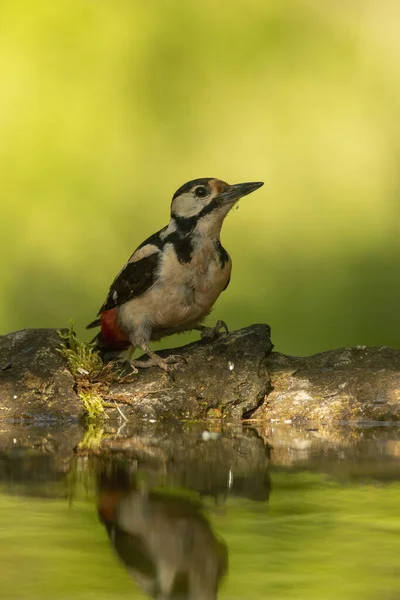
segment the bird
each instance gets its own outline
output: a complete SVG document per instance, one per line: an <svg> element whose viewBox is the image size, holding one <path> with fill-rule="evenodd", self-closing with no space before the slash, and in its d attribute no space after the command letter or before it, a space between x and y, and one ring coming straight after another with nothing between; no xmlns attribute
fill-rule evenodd
<svg viewBox="0 0 400 600"><path fill-rule="evenodd" d="M231 185L217 178L207 177L188 181L175 192L172 198L169 223L138 246L115 278L95 320L88 325L87 329L100 326L102 331L92 340L103 356L108 352L141 349L149 359L130 360L131 368L157 366L168 372L183 359L178 354L162 358L149 347L151 342L173 334L191 330L200 330L204 338L215 338L221 329L228 331L226 324L219 320L214 328L205 327L202 323L209 314L218 297L229 285L232 266L231 258L221 243L220 234L225 217L240 199L261 187L264 182L250 182Z"/></svg>

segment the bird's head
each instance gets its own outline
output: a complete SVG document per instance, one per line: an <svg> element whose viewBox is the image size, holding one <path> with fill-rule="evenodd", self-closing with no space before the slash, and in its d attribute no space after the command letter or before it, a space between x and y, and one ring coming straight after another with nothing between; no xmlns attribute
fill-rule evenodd
<svg viewBox="0 0 400 600"><path fill-rule="evenodd" d="M263 182L253 182L230 185L225 182L215 178L201 178L187 182L176 191L173 197L171 205L171 217L176 223L176 224L184 229L192 229L197 225L207 228L220 228L225 217L230 210L237 202L242 197L251 193L263 185Z"/></svg>

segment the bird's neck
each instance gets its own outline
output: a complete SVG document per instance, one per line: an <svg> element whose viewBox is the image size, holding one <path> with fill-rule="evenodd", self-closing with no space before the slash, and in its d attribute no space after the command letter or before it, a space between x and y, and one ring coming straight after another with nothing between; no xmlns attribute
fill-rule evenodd
<svg viewBox="0 0 400 600"><path fill-rule="evenodd" d="M223 221L225 216L212 213L199 218L193 217L188 219L186 218L172 217L166 230L167 234L175 233L183 238L188 237L201 238L205 240L219 240Z"/></svg>
<svg viewBox="0 0 400 600"><path fill-rule="evenodd" d="M221 215L213 213L211 213L203 217L198 220L193 231L193 235L197 237L201 238L205 240L219 240L222 226L225 215Z"/></svg>

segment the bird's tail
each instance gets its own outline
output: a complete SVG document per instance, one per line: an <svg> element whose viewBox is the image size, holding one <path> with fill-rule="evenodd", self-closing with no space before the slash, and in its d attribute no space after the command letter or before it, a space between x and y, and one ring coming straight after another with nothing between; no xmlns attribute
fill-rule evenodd
<svg viewBox="0 0 400 600"><path fill-rule="evenodd" d="M94 347L99 353L104 362L104 355L107 350L108 345L105 340L101 330L100 330L89 343L93 345ZM86 326L86 329L91 329L97 327L101 327L101 318L97 318Z"/></svg>
<svg viewBox="0 0 400 600"><path fill-rule="evenodd" d="M103 347L104 343L103 337L101 331L88 343L96 345L96 348ZM101 327L101 319L97 318L86 326L86 329L91 329L97 327Z"/></svg>
<svg viewBox="0 0 400 600"><path fill-rule="evenodd" d="M102 319L98 318L96 319L86 326L86 329L89 329L101 326L101 320Z"/></svg>

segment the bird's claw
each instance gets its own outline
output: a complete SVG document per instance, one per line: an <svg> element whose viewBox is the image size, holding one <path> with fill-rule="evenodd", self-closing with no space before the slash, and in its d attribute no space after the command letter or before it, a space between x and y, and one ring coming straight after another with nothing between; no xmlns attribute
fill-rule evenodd
<svg viewBox="0 0 400 600"><path fill-rule="evenodd" d="M183 356L177 355L170 355L164 358L161 357L156 354L152 354L148 360L131 360L130 363L132 368L136 369L136 367L143 368L148 368L156 366L168 373L170 373L178 363L182 363L186 364L187 360Z"/></svg>
<svg viewBox="0 0 400 600"><path fill-rule="evenodd" d="M187 359L184 357L180 355L169 355L163 359L166 363L171 365L174 364L180 363L187 364Z"/></svg>
<svg viewBox="0 0 400 600"><path fill-rule="evenodd" d="M223 333L229 334L229 330L225 322L219 319L214 327L201 327L201 339L205 341L209 341L210 342L216 340L221 334L221 329Z"/></svg>
<svg viewBox="0 0 400 600"><path fill-rule="evenodd" d="M187 361L183 356L179 355L169 355L169 356L162 359L162 364L158 365L169 374L173 380L175 379L172 372L173 372L175 368L179 363L184 364L188 363L187 362Z"/></svg>
<svg viewBox="0 0 400 600"><path fill-rule="evenodd" d="M158 357L157 361L157 366L167 373L173 382L175 382L175 376L174 371L176 367L180 362L186 364L187 360L183 357L179 355L170 355L164 358Z"/></svg>

